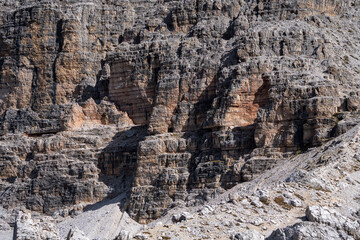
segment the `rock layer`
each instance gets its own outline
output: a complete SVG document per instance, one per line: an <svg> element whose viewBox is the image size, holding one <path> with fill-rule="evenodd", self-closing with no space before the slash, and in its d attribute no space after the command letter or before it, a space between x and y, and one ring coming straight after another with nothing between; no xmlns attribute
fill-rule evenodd
<svg viewBox="0 0 360 240"><path fill-rule="evenodd" d="M359 83L359 4L352 0L337 0L209 1L120 1L103 0L81 1L11 1L1 0L0 5L0 124L1 146L0 167L1 204L7 207L22 204L33 210L49 213L61 208L84 202L94 202L126 190L131 186L127 202L122 204L132 217L142 223L158 218L171 207L181 204L194 205L209 199L241 182L251 180L297 152L322 144L332 138L347 131L353 124L342 120L359 111L360 96Z"/></svg>

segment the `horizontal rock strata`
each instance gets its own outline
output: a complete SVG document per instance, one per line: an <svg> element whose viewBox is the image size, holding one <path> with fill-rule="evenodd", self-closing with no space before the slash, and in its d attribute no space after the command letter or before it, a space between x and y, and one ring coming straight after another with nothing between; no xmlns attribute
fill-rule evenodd
<svg viewBox="0 0 360 240"><path fill-rule="evenodd" d="M0 185L1 203L5 208L23 204L33 210L50 213L75 204L95 202L112 195L129 190L127 201L120 205L137 221L145 223L159 217L170 208L182 204L192 205L201 203L241 182L251 180L276 164L310 147L317 146L347 131L353 124L345 119L359 111L360 100L358 2L351 0L296 0L182 1L121 1L103 0L81 1L14 1L0 0Z"/></svg>

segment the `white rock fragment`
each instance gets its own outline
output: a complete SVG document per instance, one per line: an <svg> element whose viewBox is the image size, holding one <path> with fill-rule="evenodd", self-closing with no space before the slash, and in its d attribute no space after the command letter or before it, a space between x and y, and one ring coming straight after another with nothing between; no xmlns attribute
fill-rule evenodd
<svg viewBox="0 0 360 240"><path fill-rule="evenodd" d="M70 229L70 230L66 239L69 240L89 240L88 236L87 238L85 234L85 233L80 230L75 226L74 228ZM126 240L127 239L123 239L119 238L122 240Z"/></svg>
<svg viewBox="0 0 360 240"><path fill-rule="evenodd" d="M207 215L213 212L214 210L214 208L210 206L206 205L204 208L199 211L200 215Z"/></svg>
<svg viewBox="0 0 360 240"><path fill-rule="evenodd" d="M188 212L183 212L180 214L173 215L172 220L175 223L189 220L194 218L192 214Z"/></svg>
<svg viewBox="0 0 360 240"><path fill-rule="evenodd" d="M131 240L132 238L132 234L129 232L125 230L122 230L119 234L117 238L115 239L118 240Z"/></svg>
<svg viewBox="0 0 360 240"><path fill-rule="evenodd" d="M231 240L264 240L264 236L263 236L258 232L254 230L246 230L246 231L239 233L234 234L231 236Z"/></svg>
<svg viewBox="0 0 360 240"><path fill-rule="evenodd" d="M299 199L291 199L290 202L291 205L295 207L301 207L303 205L301 200Z"/></svg>
<svg viewBox="0 0 360 240"><path fill-rule="evenodd" d="M264 223L263 219L259 218L257 218L249 222L252 224L256 226L259 226Z"/></svg>

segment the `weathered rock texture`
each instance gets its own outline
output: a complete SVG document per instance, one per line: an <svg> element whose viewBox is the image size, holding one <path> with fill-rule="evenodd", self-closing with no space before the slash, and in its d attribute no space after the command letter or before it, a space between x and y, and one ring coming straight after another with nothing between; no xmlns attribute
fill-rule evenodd
<svg viewBox="0 0 360 240"><path fill-rule="evenodd" d="M359 223L355 220L350 219L343 216L334 209L324 208L317 206L311 206L306 209L306 216L309 222L298 223L292 226L289 226L283 229L279 229L275 231L266 239L269 240L292 239L335 239L359 239L360 237L359 233L360 227Z"/></svg>
<svg viewBox="0 0 360 240"><path fill-rule="evenodd" d="M360 182L358 181L360 174L360 123L357 126L319 147L314 147L287 160L280 162L273 168L250 181L239 184L220 195L206 202L206 205L190 206L181 206L170 209L166 215L145 227L140 233L151 239L156 239L162 237L180 240L205 239L268 239L274 240L313 239L321 240L330 239L359 239L360 227L359 211L360 207L359 196ZM182 222L175 222L183 216Z"/></svg>
<svg viewBox="0 0 360 240"><path fill-rule="evenodd" d="M83 202L95 202L105 197L109 192L118 193L131 186L127 202L122 205L134 219L142 223L158 218L169 208L184 203L191 205L201 203L241 182L250 180L287 158L297 151L320 145L332 138L345 132L355 124L345 119L359 111L360 98L359 3L353 0L290 0L254 1L250 0L128 1L95 0L89 1L11 1L1 0L0 5L0 130L1 139L0 172L1 204L7 207L24 203L30 209L49 213L61 208Z"/></svg>
<svg viewBox="0 0 360 240"><path fill-rule="evenodd" d="M45 240L50 239L59 240L59 234L57 229L54 223L54 220L49 217L45 217L41 219L32 219L31 213L27 212L22 212L20 211L17 216L15 228L14 233L14 239L19 240Z"/></svg>

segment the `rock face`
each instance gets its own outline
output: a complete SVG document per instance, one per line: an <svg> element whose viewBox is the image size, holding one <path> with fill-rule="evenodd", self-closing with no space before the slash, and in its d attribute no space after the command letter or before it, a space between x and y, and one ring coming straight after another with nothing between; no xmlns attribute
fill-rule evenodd
<svg viewBox="0 0 360 240"><path fill-rule="evenodd" d="M278 164L255 179L239 184L216 197L206 202L206 205L192 206L181 206L171 209L154 224L146 225L137 236L146 236L150 239L157 239L162 237L174 239L276 239L282 240L297 239L359 239L358 235L360 223L359 212L360 207L359 196L360 183L358 180L360 176L359 160L360 142L360 123L357 126L321 146L310 149ZM186 212L191 214L191 218L175 223L174 220L178 219ZM356 120L360 120L359 115ZM354 118L352 122L356 122Z"/></svg>
<svg viewBox="0 0 360 240"><path fill-rule="evenodd" d="M47 109L54 104L63 104L90 94L104 83L98 81L101 69L101 61L107 52L113 49L118 44L119 38L127 24L131 24L132 20L130 4L118 4L114 1L104 5L99 1L39 1L1 1L2 8L0 41L2 46L0 55L2 59L1 68L1 88L2 112L7 108L23 108L30 107L38 111Z"/></svg>
<svg viewBox="0 0 360 240"><path fill-rule="evenodd" d="M109 56L110 70L109 97L138 124L147 124L149 134L154 135L138 145L138 165L129 203L130 213L136 214L136 218L148 220L161 216L163 209L175 202L188 199L188 193L203 189L199 195L210 195L243 181L248 180L270 168L286 153L319 145L334 135L334 127L337 123L336 113L357 110L357 106L348 103L358 98L359 92L352 92L359 82L347 52L340 39L345 39L332 30L332 18L339 19L350 2L335 2L294 1L288 5L275 2L254 4L249 2L238 3L233 2L202 3L188 2L188 6L176 6L165 21L167 29L159 24L156 29L149 28L140 34L138 39L124 40L116 51ZM281 5L280 12L274 10Z"/></svg>
<svg viewBox="0 0 360 240"><path fill-rule="evenodd" d="M127 201L121 205L131 217L144 224L159 217L171 207L183 204L196 205L217 195L241 182L251 180L298 151L317 146L345 132L355 124L347 120L359 110L360 99L359 5L355 0L296 0L182 1L121 1L103 0L81 1L14 1L0 0L0 178L1 204L6 207L21 205L36 211L51 213L62 211L65 206L98 201L109 195L129 191Z"/></svg>

